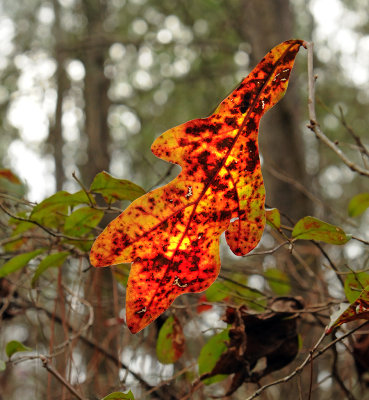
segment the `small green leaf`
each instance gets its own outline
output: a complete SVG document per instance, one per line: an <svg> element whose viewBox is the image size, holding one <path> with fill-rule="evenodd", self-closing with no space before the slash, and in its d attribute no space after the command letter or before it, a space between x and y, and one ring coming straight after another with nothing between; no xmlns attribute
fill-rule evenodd
<svg viewBox="0 0 369 400"><path fill-rule="evenodd" d="M6 353L9 358L14 354L18 352L31 351L32 349L22 344L21 342L13 340L13 341L8 342L5 349Z"/></svg>
<svg viewBox="0 0 369 400"><path fill-rule="evenodd" d="M66 252L61 252L53 254L51 254L47 256L41 261L34 274L31 282L31 286L34 287L36 282L42 273L43 274L48 268L53 267L60 267L70 253L65 251Z"/></svg>
<svg viewBox="0 0 369 400"><path fill-rule="evenodd" d="M211 302L218 302L223 300L227 297L229 296L230 289L223 283L219 281L215 281L205 292L205 295L207 300Z"/></svg>
<svg viewBox="0 0 369 400"><path fill-rule="evenodd" d="M280 230L281 224L280 212L279 211L277 208L273 208L271 209L267 209L266 212L266 223L275 229Z"/></svg>
<svg viewBox="0 0 369 400"><path fill-rule="evenodd" d="M351 303L355 302L359 298L360 294L365 287L369 285L369 273L365 272L360 272L358 273L352 273L348 275L345 281L344 288L345 293L347 300Z"/></svg>
<svg viewBox="0 0 369 400"><path fill-rule="evenodd" d="M135 400L133 393L130 390L128 393L116 392L114 392L110 394L102 399L100 400Z"/></svg>
<svg viewBox="0 0 369 400"><path fill-rule="evenodd" d="M95 176L90 188L90 191L96 193L100 193L104 199L107 203L111 203L117 200L128 200L132 201L146 193L143 188L127 180L118 179L113 177L109 174L104 171Z"/></svg>
<svg viewBox="0 0 369 400"><path fill-rule="evenodd" d="M198 360L199 371L200 375L207 373L212 371L220 357L227 349L226 342L229 341L229 327L221 332L210 338L208 342L202 347ZM227 377L227 375L215 375L215 376L204 380L203 382L207 385L217 382L221 381Z"/></svg>
<svg viewBox="0 0 369 400"><path fill-rule="evenodd" d="M74 206L78 204L90 204L90 200L94 205L95 203L94 198L95 197L91 196L90 197L82 190L79 191L75 193L69 195L71 196L68 199L68 203L72 206Z"/></svg>
<svg viewBox="0 0 369 400"><path fill-rule="evenodd" d="M74 211L71 215L67 217L65 221L64 230L65 234L70 235L77 237L82 236L98 225L104 215L104 211L88 207L83 207Z"/></svg>
<svg viewBox="0 0 369 400"><path fill-rule="evenodd" d="M5 361L0 359L0 372L5 371L6 367L6 363Z"/></svg>
<svg viewBox="0 0 369 400"><path fill-rule="evenodd" d="M22 268L28 264L28 262L40 254L45 250L43 249L40 249L21 254L14 257L0 267L0 278L7 276L7 275L16 271Z"/></svg>
<svg viewBox="0 0 369 400"><path fill-rule="evenodd" d="M313 240L325 242L325 243L341 245L347 243L351 239L351 235L348 235L340 228L320 220L314 217L308 216L298 221L295 226L292 233L292 237L296 239Z"/></svg>
<svg viewBox="0 0 369 400"><path fill-rule="evenodd" d="M131 265L132 264L126 263L121 263L123 264L119 264L112 266L113 274L115 278L122 286L127 287L128 279L130 271Z"/></svg>
<svg viewBox="0 0 369 400"><path fill-rule="evenodd" d="M362 193L353 197L349 203L348 208L348 212L349 216L354 217L358 216L364 212L369 206L369 193Z"/></svg>
<svg viewBox="0 0 369 400"><path fill-rule="evenodd" d="M280 296L282 296L287 295L290 291L291 289L289 277L282 271L276 268L269 268L265 273L265 277L268 281L269 286L273 292Z"/></svg>
<svg viewBox="0 0 369 400"><path fill-rule="evenodd" d="M178 320L175 316L170 316L164 323L160 329L156 345L156 351L157 357L160 362L164 364L170 364L176 362L182 355L184 351L184 337L182 328Z"/></svg>
<svg viewBox="0 0 369 400"><path fill-rule="evenodd" d="M12 234L12 236L18 235L27 231L31 229L34 229L36 225L33 223L25 221L16 221L16 225L17 224ZM12 219L9 222L10 225L13 222Z"/></svg>
<svg viewBox="0 0 369 400"><path fill-rule="evenodd" d="M89 200L86 194L82 191L77 192L73 194L65 191L60 191L44 200L33 208L30 218L31 219L50 227L57 227L64 223L66 216L67 218L68 212L70 207L73 207L82 203L89 203Z"/></svg>

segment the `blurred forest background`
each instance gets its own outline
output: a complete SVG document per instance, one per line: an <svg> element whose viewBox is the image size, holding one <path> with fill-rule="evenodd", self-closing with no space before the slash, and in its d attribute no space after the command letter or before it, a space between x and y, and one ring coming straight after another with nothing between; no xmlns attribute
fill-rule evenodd
<svg viewBox="0 0 369 400"><path fill-rule="evenodd" d="M209 115L220 102L272 47L286 39L297 38L314 42L318 122L325 133L352 161L368 170L369 156L362 143L369 145L369 0L195 0L32 0L22 1L0 0L0 167L12 169L25 183L12 193L4 181L0 181L1 201L6 209L27 217L27 208L62 189L72 193L81 189L79 182L88 188L96 175L104 169L117 178L130 180L147 191L172 179L180 170L151 155L150 145L159 134L188 120ZM124 324L124 277L128 268L95 270L89 268L86 248L81 248L58 269L49 270L34 286L30 282L38 262L1 280L1 285L0 358L6 360L5 347L10 340L17 340L32 348L33 352L15 355L0 374L0 399L76 399L63 384L43 367L37 354L51 354L53 368L86 399L99 399L116 390L131 390L137 399L206 399L225 392L230 380L201 387L187 398L191 385L197 376L197 357L207 340L226 325L220 320L227 300L216 298L211 310L198 314L200 294L184 296L156 323L133 337ZM306 51L300 49L286 97L262 119L259 137L268 206L280 209L285 224L291 226L301 217L312 215L339 226L364 240L351 240L344 246L318 246L304 241L290 253L287 245L277 251L268 251L284 241L271 228L267 228L255 255L245 258L232 256L229 250L222 248L222 270L220 280L245 305L256 301L252 287L265 295L265 299L280 293L269 284L267 270L280 270L279 279L287 279L285 295L303 297L305 305L324 305L319 313L304 314L300 320L302 346L295 362L261 381L287 375L305 358L329 321L330 305L344 300L343 281L346 273L368 269L369 213L364 213L358 218L349 218L347 207L353 195L368 191L368 178L351 170L307 128L308 120ZM369 399L354 367L353 350L354 340L352 336L345 344L338 344L315 361L313 376L308 366L297 379L262 393L261 399L289 399L306 398L312 380L312 399L331 399L338 396L354 399ZM166 317L173 312L182 324L186 341L185 354L174 364L164 365L158 361L155 351L157 333ZM23 251L25 247L6 247L18 224L3 212L0 231L1 258L4 262ZM34 231L23 244L29 252L46 243L62 251L63 244ZM94 237L128 202L118 202L106 212L100 226L92 232ZM227 399L244 399L259 387L248 382ZM369 342L366 338L366 353L369 359ZM361 376L369 372L368 363ZM330 262L338 268L334 273Z"/></svg>

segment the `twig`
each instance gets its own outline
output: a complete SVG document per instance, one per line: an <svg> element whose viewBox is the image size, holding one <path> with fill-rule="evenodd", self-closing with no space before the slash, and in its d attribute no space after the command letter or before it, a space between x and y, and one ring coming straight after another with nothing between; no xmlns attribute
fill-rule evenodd
<svg viewBox="0 0 369 400"><path fill-rule="evenodd" d="M346 395L347 399L352 400L356 400L354 396L352 394L346 387L344 383L339 374L337 365L338 361L338 354L336 346L333 346L332 349L333 354L332 371L332 375L333 377ZM335 337L334 334L331 336Z"/></svg>
<svg viewBox="0 0 369 400"><path fill-rule="evenodd" d="M31 202L27 200L18 198L5 193L0 192L0 198L2 198L18 203L31 207L33 207L37 204L32 202Z"/></svg>
<svg viewBox="0 0 369 400"><path fill-rule="evenodd" d="M309 354L303 362L290 374L282 378L276 380L265 385L261 387L245 400L252 400L257 397L263 392L267 389L271 387L282 383L286 383L297 375L300 374L307 364L324 353L338 342L343 340L368 323L368 321L366 321L354 329L349 331L340 337L334 340L328 344L320 350L315 353L315 352L326 336L324 332L312 349Z"/></svg>
<svg viewBox="0 0 369 400"><path fill-rule="evenodd" d="M242 257L248 257L260 255L272 254L278 250L282 247L291 243L288 241L284 241L272 249L262 251L258 252L251 252L247 254L244 256Z"/></svg>
<svg viewBox="0 0 369 400"><path fill-rule="evenodd" d="M146 390L152 389L152 386L143 378L138 374L131 370L129 367L107 350L99 343L94 340L87 337L82 334L78 337L83 343L99 352L116 364L121 368L127 370L135 379L141 383ZM31 302L27 300L23 299L31 308L45 312L50 318L54 317L55 321L62 324L62 319L57 315L53 315L53 313L46 309L40 306L35 305ZM153 398L164 399L164 398L159 391L155 391L152 395ZM72 327L67 320L67 326L70 331L74 331L73 327Z"/></svg>
<svg viewBox="0 0 369 400"><path fill-rule="evenodd" d="M335 152L338 157L353 171L357 172L361 175L369 177L369 170L361 168L360 166L353 162L343 153L341 149L324 134L319 125L317 121L316 113L315 108L315 78L313 70L313 42L305 44L308 52L308 107L310 123L308 126L309 129L314 132L317 137L328 147Z"/></svg>
<svg viewBox="0 0 369 400"><path fill-rule="evenodd" d="M37 221L26 218L23 218L13 214L0 202L0 208L9 216L19 221L28 222L38 226L39 227L47 233L53 237L62 238L75 241L93 241L96 239L92 238L88 238L84 239L79 237L75 237L62 234L58 232L55 232L47 228Z"/></svg>
<svg viewBox="0 0 369 400"><path fill-rule="evenodd" d="M260 290L244 284L240 282L234 280L228 277L223 274L219 274L219 278L220 278L226 281L234 284L243 288L250 290L250 291L262 296L263 297L268 298L268 296Z"/></svg>
<svg viewBox="0 0 369 400"><path fill-rule="evenodd" d="M369 241L364 240L364 239L359 238L355 236L352 236L352 239L355 240L356 240L364 244L369 245Z"/></svg>
<svg viewBox="0 0 369 400"><path fill-rule="evenodd" d="M68 389L77 399L82 400L88 400L88 399L82 396L70 383L66 381L63 377L54 367L49 364L49 359L44 355L39 355L38 357L41 361L44 368L48 371Z"/></svg>
<svg viewBox="0 0 369 400"><path fill-rule="evenodd" d="M339 105L340 115L340 120L342 124L346 129L347 131L353 138L355 140L360 152L364 155L369 158L369 151L366 147L362 142L361 139L347 123L344 116L342 107L340 106Z"/></svg>
<svg viewBox="0 0 369 400"><path fill-rule="evenodd" d="M343 288L344 286L344 281L342 277L339 273L338 269L329 256L320 244L321 243L315 242L317 241L312 241L313 244L319 249L321 253L327 260L331 267L334 271L336 274L336 276L340 282L342 286Z"/></svg>
<svg viewBox="0 0 369 400"><path fill-rule="evenodd" d="M80 186L88 198L90 206L94 207L93 206L95 205L88 190L86 188L77 176L75 172L74 173L73 171L72 176Z"/></svg>

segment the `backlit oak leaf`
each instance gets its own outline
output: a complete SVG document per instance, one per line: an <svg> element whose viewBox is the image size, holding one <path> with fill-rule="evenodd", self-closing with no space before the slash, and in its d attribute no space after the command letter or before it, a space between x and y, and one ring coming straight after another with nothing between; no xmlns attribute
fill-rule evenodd
<svg viewBox="0 0 369 400"><path fill-rule="evenodd" d="M265 194L258 152L258 127L261 116L282 98L287 88L289 77L297 53L303 42L299 40L289 40L273 48L241 84L222 102L210 117L190 121L169 130L156 139L152 146L153 153L161 159L180 165L183 170L173 181L137 199L118 217L109 224L94 243L90 256L91 264L98 267L121 263L133 262L127 288L126 306L127 324L132 333L136 333L149 324L168 308L175 298L184 293L205 291L214 281L220 271L219 237L225 230L227 243L235 255L245 255L258 244L265 226L265 211L264 206Z"/></svg>

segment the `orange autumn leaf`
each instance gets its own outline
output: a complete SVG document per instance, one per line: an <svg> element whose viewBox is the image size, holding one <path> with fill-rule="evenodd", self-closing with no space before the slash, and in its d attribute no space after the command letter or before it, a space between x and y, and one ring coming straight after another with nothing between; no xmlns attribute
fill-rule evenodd
<svg viewBox="0 0 369 400"><path fill-rule="evenodd" d="M190 121L169 130L156 139L152 146L153 153L161 159L180 165L183 170L173 181L137 199L119 216L109 224L93 244L90 256L92 265L99 267L122 263L133 262L127 286L126 304L127 324L132 333L136 333L153 321L168 308L175 298L184 293L205 291L214 281L220 271L219 237L225 230L227 243L235 255L245 255L258 244L265 226L265 211L264 207L265 193L258 151L258 127L262 115L282 98L287 88L290 73L297 53L303 42L299 40L289 40L273 48L241 84L222 102L210 117Z"/></svg>

